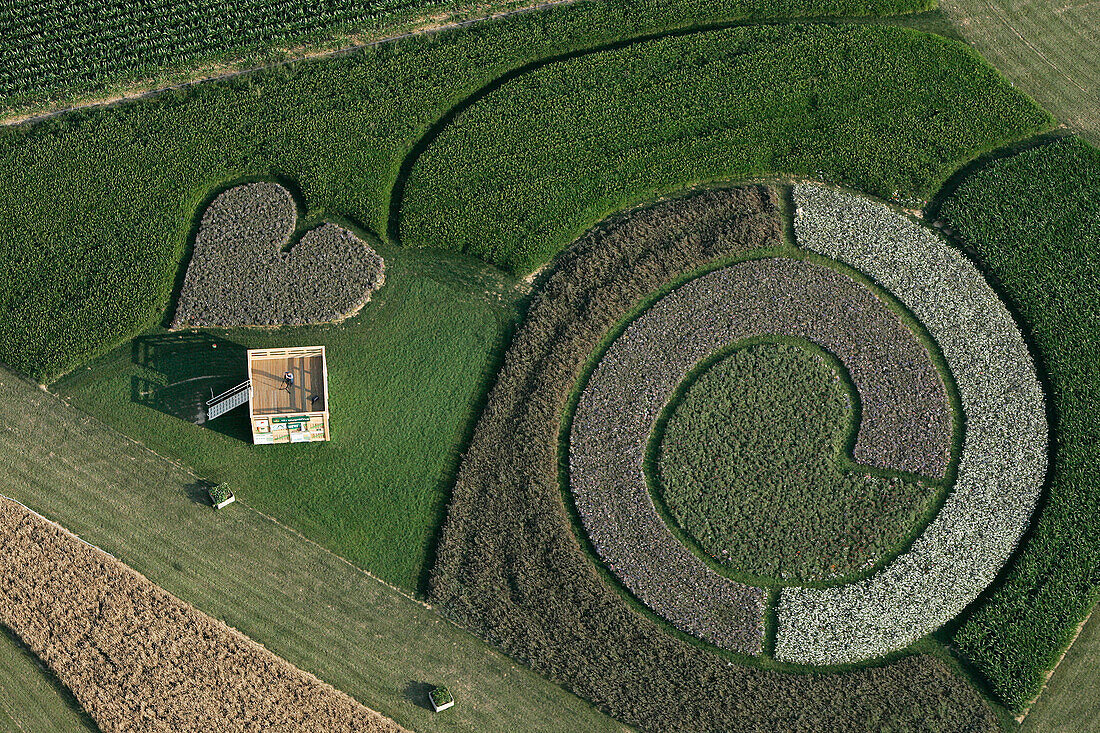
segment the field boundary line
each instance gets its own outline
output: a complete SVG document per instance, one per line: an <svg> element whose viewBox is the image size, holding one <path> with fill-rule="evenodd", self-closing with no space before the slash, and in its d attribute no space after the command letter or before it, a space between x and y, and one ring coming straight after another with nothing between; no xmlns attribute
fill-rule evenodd
<svg viewBox="0 0 1100 733"><path fill-rule="evenodd" d="M1090 93L1083 87L1051 60L1040 50L1028 40L1017 29L1009 20L1003 11L992 2L988 0L984 3L988 9L999 18L1004 25L1028 48L1038 56L1061 76L1086 95Z"/></svg>
<svg viewBox="0 0 1100 733"><path fill-rule="evenodd" d="M177 91L209 82L228 79L259 71L287 66L292 64L349 55L367 49L422 35L430 35L463 28L516 15L529 13L555 6L572 4L582 0L539 0L534 3L461 20L433 24L431 16L422 18L423 25L401 33L387 35L329 50L307 52L290 58L226 72L196 77L178 83L155 86L133 94L117 93L103 98L42 112L15 113L8 115L0 114L0 127L35 124L62 115L81 110L107 108L138 100L151 98L170 91Z"/></svg>
<svg viewBox="0 0 1100 733"><path fill-rule="evenodd" d="M331 550L272 516L265 513L238 498L235 503L241 505L248 511L280 527L361 574L414 602L423 608L434 611L434 607L406 590L386 581ZM120 436L163 462L176 468L202 483L212 483L181 462L159 453L142 442L131 437L104 423L95 417L74 406L67 400L39 384L41 390L67 408L79 413L85 420L86 424L94 424L114 435ZM92 548L103 550L70 532L69 533ZM442 618L447 618L441 614L437 614Z"/></svg>
<svg viewBox="0 0 1100 733"><path fill-rule="evenodd" d="M1064 660L1070 650L1079 637L1096 608L1095 603L1090 611L1078 625L1072 638L1059 657L1058 661L1045 673L1044 681L1038 693L1029 701L1027 707L1014 719L1019 723L1023 723L1026 719L1035 705L1046 691L1050 681L1056 671Z"/></svg>
<svg viewBox="0 0 1100 733"><path fill-rule="evenodd" d="M104 553L113 559L118 560L117 557L98 546L85 540L75 533L57 522L47 517L23 503L7 495L0 494L0 500L5 500L13 502L35 516L51 525L65 534L73 538L90 548Z"/></svg>

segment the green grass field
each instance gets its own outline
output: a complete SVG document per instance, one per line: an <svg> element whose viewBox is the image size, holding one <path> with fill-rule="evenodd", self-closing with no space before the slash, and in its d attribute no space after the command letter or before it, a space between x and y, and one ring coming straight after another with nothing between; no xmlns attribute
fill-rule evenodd
<svg viewBox="0 0 1100 733"><path fill-rule="evenodd" d="M335 214L383 237L388 232L392 189L408 173L402 167L425 133L452 108L505 73L535 61L642 35L741 20L755 16L922 8L927 0L791 0L778 5L768 0L684 0L658 4L643 0L568 5L432 36L421 36L341 57L280 67L177 91L111 108L83 111L27 127L0 127L0 306L0 362L44 382L154 326L171 300L178 270L186 261L196 215L217 190L248 177L278 178L297 193L307 221Z"/></svg>
<svg viewBox="0 0 1100 733"><path fill-rule="evenodd" d="M1088 730L1100 720L1100 614L1093 613L1052 677L1036 704L1032 707L1021 728L1021 733L1081 733Z"/></svg>
<svg viewBox="0 0 1100 733"><path fill-rule="evenodd" d="M857 428L858 395L844 367L832 356L808 342L765 342L720 353L706 360L679 389L664 414L667 418L650 475L651 486L681 529L700 544L700 549L725 567L777 583L832 579L864 570L907 539L940 498L937 487L869 474L848 457L848 443Z"/></svg>
<svg viewBox="0 0 1100 733"><path fill-rule="evenodd" d="M215 511L206 502L199 482L190 474L4 370L0 372L0 398L5 406L5 430L0 431L0 492L26 504L112 554L169 591L249 635L289 661L418 732L465 731L480 733L611 731L621 728L583 701L496 652L427 608L366 574L335 555L250 508L248 494L225 510ZM426 685L446 683L459 702L449 715L433 715L426 707ZM30 730L82 730L79 725L66 727L63 715L58 724ZM42 679L28 679L24 696L46 683ZM13 699L5 691L0 700Z"/></svg>
<svg viewBox="0 0 1100 733"><path fill-rule="evenodd" d="M1061 121L1081 133L1094 143L1100 144L1100 3L1083 0L941 0L941 6L966 38L991 63L1022 90L1034 98Z"/></svg>
<svg viewBox="0 0 1100 733"><path fill-rule="evenodd" d="M82 710L68 691L59 683L51 672L43 667L35 655L24 647L7 629L0 627L0 731L7 733L25 733L29 731L57 731L61 733L92 733L100 730Z"/></svg>
<svg viewBox="0 0 1100 733"><path fill-rule="evenodd" d="M75 405L214 482L229 481L238 496L389 582L414 591L432 558L432 544L444 510L460 451L504 338L516 314L517 290L511 280L476 261L415 250L380 248L387 264L386 283L356 317L336 326L174 333L155 330L70 375L53 388ZM246 408L242 407L201 427L186 419L201 410L200 402L245 379L244 348L322 344L327 347L333 441L310 445L253 447Z"/></svg>

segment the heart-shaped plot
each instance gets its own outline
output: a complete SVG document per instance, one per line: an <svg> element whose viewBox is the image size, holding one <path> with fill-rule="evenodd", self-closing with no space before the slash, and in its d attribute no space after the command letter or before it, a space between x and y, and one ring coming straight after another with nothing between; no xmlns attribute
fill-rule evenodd
<svg viewBox="0 0 1100 733"><path fill-rule="evenodd" d="M204 211L177 307L172 328L296 325L336 321L354 314L384 282L384 260L370 247L348 229L332 223L324 223L304 234L298 243L287 249L297 221L297 207L289 191L277 183L260 182L236 186L220 194Z"/></svg>

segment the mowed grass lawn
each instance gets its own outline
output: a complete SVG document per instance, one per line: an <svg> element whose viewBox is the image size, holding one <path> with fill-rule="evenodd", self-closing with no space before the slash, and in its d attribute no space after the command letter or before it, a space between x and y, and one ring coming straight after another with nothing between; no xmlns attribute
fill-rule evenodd
<svg viewBox="0 0 1100 733"><path fill-rule="evenodd" d="M941 0L941 4L966 39L995 67L1064 123L1075 129L1095 144L1100 144L1100 3L1090 0Z"/></svg>
<svg viewBox="0 0 1100 733"><path fill-rule="evenodd" d="M621 727L581 700L498 653L427 608L249 507L248 499L216 512L207 502L195 477L10 373L0 369L0 401L4 406L4 428L0 430L0 492L25 504L109 552L182 599L237 628L286 659L417 732L468 731L479 733L610 731ZM428 684L448 684L458 703L448 714L435 715L427 709L426 690ZM57 731L82 730L63 715L46 727L28 725L26 730ZM22 687L41 688L43 680L27 680ZM10 691L2 693L0 700L15 699Z"/></svg>
<svg viewBox="0 0 1100 733"><path fill-rule="evenodd" d="M14 733L32 731L67 731L90 733L99 730L93 721L79 709L71 695L39 661L35 656L4 628L0 628L0 731Z"/></svg>
<svg viewBox="0 0 1100 733"><path fill-rule="evenodd" d="M207 332L152 332L80 369L55 385L56 391L73 404L161 454L177 460L206 479L230 482L238 497L291 526L355 564L398 586L415 591L432 559L434 537L442 519L459 455L515 313L518 294L513 281L474 260L408 249L385 249L386 283L357 317L337 326ZM190 421L207 398L245 379L245 348L319 344L327 346L332 441L322 444L253 446L245 406L201 427Z"/></svg>
<svg viewBox="0 0 1100 733"><path fill-rule="evenodd" d="M1020 733L1078 733L1100 729L1100 615L1094 610L1080 635L1070 648L1022 725Z"/></svg>

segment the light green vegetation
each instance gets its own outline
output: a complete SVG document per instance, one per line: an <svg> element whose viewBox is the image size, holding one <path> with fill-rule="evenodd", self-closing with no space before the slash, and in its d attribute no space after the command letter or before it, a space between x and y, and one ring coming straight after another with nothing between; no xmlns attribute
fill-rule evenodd
<svg viewBox="0 0 1100 733"><path fill-rule="evenodd" d="M1090 730L1100 719L1100 614L1093 613L1051 678L1047 686L1027 716L1021 728L1021 733L1079 733Z"/></svg>
<svg viewBox="0 0 1100 733"><path fill-rule="evenodd" d="M573 57L537 68L490 91L451 120L415 163L401 202L401 237L407 243L465 251L519 273L533 269L610 212L695 183L790 174L837 181L882 197L927 197L966 160L1049 127L1050 116L1013 89L964 44L912 30L886 26L779 25L737 28L658 39Z"/></svg>
<svg viewBox="0 0 1100 733"><path fill-rule="evenodd" d="M55 731L59 733L93 733L99 730L95 724L82 710L67 689L60 684L49 670L6 629L0 627L0 732L23 733L30 731Z"/></svg>
<svg viewBox="0 0 1100 733"><path fill-rule="evenodd" d="M767 15L884 11L925 7L927 2L799 1L777 4L768 0L688 0L656 3L585 2L495 21L455 32L411 38L342 57L275 68L115 107L68 115L28 128L2 128L0 137L0 362L45 382L159 323L170 303L181 265L186 265L196 217L217 190L250 177L278 178L299 195L304 222L335 214L381 236L388 230L392 189L407 174L403 165L425 133L456 105L503 74L537 60L645 34ZM460 207L480 207L497 192L491 187L464 191ZM946 112L934 127L953 141L952 106L948 95ZM972 132L991 119L984 108L965 117L964 129ZM997 143L1003 131L975 143L979 149ZM924 129L934 110L921 107L919 128ZM918 59L904 62L920 69L931 62Z"/></svg>
<svg viewBox="0 0 1100 733"><path fill-rule="evenodd" d="M991 63L1022 90L1033 97L1064 123L1079 131L1094 143L1100 143L1100 3L1084 0L941 0L941 5L966 38Z"/></svg>
<svg viewBox="0 0 1100 733"><path fill-rule="evenodd" d="M288 661L320 677L363 703L418 732L463 731L482 733L613 731L619 726L583 701L510 660L443 619L437 613L371 577L326 550L250 508L247 495L225 510L214 511L207 502L202 482L131 441L5 371L0 371L0 398L5 406L5 430L0 431L0 493L18 500L112 554L170 592L242 631ZM427 686L445 682L459 703L446 715L434 716L427 707Z"/></svg>
<svg viewBox="0 0 1100 733"><path fill-rule="evenodd" d="M174 333L155 331L77 371L54 386L66 399L158 452L178 460L208 480L229 482L237 497L273 515L352 562L399 586L414 590L432 558L432 545L470 422L475 418L486 380L495 368L496 354L514 318L517 293L510 280L472 260L417 251L382 248L387 264L386 282L358 316L337 326ZM320 344L327 346L332 442L308 445L252 446L246 406L199 427L190 421L212 394L245 380L245 348Z"/></svg>
<svg viewBox="0 0 1100 733"><path fill-rule="evenodd" d="M809 343L761 343L710 359L675 399L659 447L658 494L674 518L708 555L729 568L781 582L825 579L857 572L906 539L937 498L937 489L901 480L861 474L846 455L854 428L858 397L839 363Z"/></svg>

